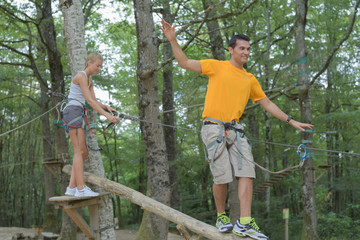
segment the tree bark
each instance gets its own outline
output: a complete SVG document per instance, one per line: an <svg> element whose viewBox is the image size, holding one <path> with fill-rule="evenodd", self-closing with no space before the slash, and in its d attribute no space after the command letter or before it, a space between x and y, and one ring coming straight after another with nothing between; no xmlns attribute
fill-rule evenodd
<svg viewBox="0 0 360 240"><path fill-rule="evenodd" d="M39 19L41 19L39 29L39 35L44 38L42 40L43 45L38 50L43 52L43 60L44 58L43 66L38 67L39 73L45 74L45 59L48 59L50 74L52 92L64 93L64 83L62 66L59 51L58 53L56 42L56 33L52 14L51 1L49 0L35 2L38 11ZM55 195L56 185L55 179L45 166L44 168L45 184L45 217L43 227L43 231L55 232L59 231L57 222L58 222L56 211L48 199ZM44 161L54 159L54 149L52 146L50 135L50 129L49 116L47 115L42 118L42 129L44 136L44 142L43 146L44 152ZM55 128L55 144L57 152L68 152L64 130L60 128ZM48 96L48 87L46 81L39 81L41 88L41 103L42 112L48 111L48 104L50 100ZM54 106L63 99L58 96L52 95L51 99ZM54 119L57 119L58 115L57 111L55 108L53 112Z"/></svg>
<svg viewBox="0 0 360 240"><path fill-rule="evenodd" d="M97 138L97 136L88 131L87 136L88 146L90 147L89 151L89 155L85 162L84 166L84 170L92 173L100 177L106 177L106 176L102 160L100 151L95 151L90 149L99 149ZM112 199L111 201L112 195L107 197L102 197L99 204L99 208L100 228L104 228L110 226L114 224L114 217ZM100 233L100 240L111 239L116 239L114 228L110 228ZM97 112L93 110L88 111L88 115L89 123L96 122L97 116ZM105 193L104 189L100 188L95 188L95 191L100 193Z"/></svg>
<svg viewBox="0 0 360 240"><path fill-rule="evenodd" d="M310 82L309 78L305 37L305 30L307 10L307 0L296 0L296 23L295 27L296 53L298 69L298 76L299 94L301 113L301 122L312 123L312 115L311 100L309 95L308 86ZM317 224L316 207L314 191L314 167L312 158L307 158L301 170L302 188L301 187L303 204L303 220L302 239L307 240L313 240L318 239L317 230L316 232ZM312 133L308 132L304 132L302 135L302 140L305 145L310 148L312 147Z"/></svg>
<svg viewBox="0 0 360 240"><path fill-rule="evenodd" d="M51 197L55 196L56 185L56 181L49 170L43 164L44 176L44 200L45 206L44 210L43 231L50 232L58 232L57 224L59 219L57 219L56 210L53 205L48 199ZM53 139L51 135L50 124L49 119L49 115L45 115L41 117L41 124L43 147L43 161L49 160L54 158L54 154L52 145ZM48 112L49 108L50 99L47 93L48 88L47 83L41 84L40 80L41 98L40 104L41 112L42 113ZM39 56L40 62L36 65L41 75L45 76L46 74L45 70L46 66L46 50L44 44L40 44L37 48L37 53L40 57ZM45 25L50 24L47 20L46 9L46 1L44 1L43 5L37 6L37 16L39 20L46 20L40 22L40 29L41 33L45 33L47 26Z"/></svg>
<svg viewBox="0 0 360 240"><path fill-rule="evenodd" d="M271 37L271 11L272 11L271 7L271 3L269 3L269 0L265 0L266 10L267 30L266 47L265 70L265 90L269 90L270 86L270 59ZM267 224L263 227L267 228L269 222L270 214L270 199L271 195L270 186L265 189L265 205L264 218ZM265 134L267 143L272 141L270 122L270 116L269 112L265 112ZM271 153L270 144L265 144L265 167L270 170L270 165ZM270 176L269 172L264 172L265 183L269 180Z"/></svg>
<svg viewBox="0 0 360 240"><path fill-rule="evenodd" d="M225 51L223 40L218 22L217 20L212 20L214 21L207 21L206 24L209 34L211 50L212 54L215 59L222 60L226 60ZM202 0L202 2L204 10L208 9L211 5L218 3L218 0ZM214 9L209 12L208 18L212 18L212 17L216 16L216 9Z"/></svg>
<svg viewBox="0 0 360 240"><path fill-rule="evenodd" d="M64 21L64 33L71 70L71 75L73 77L84 68L87 53L85 43L85 34L84 19L80 0L65 1L62 1L62 10ZM105 173L101 158L100 152L91 150L92 149L98 149L97 136L88 132L88 144L91 149L89 149L89 157L85 160L84 169L85 169L101 177L105 177ZM99 205L100 228L107 227L113 224L113 205L110 197L108 198L102 198ZM101 239L115 239L115 232L113 227L100 233ZM66 237L68 234L67 229L72 232L74 230L74 226L69 226L67 220L62 227L61 236L65 239L71 239ZM92 110L88 110L88 118L90 123L96 121L96 112ZM103 194L103 189L94 189L99 192ZM63 217L66 219L69 217L63 213Z"/></svg>
<svg viewBox="0 0 360 240"><path fill-rule="evenodd" d="M154 70L157 68L158 50L158 41L155 31L151 8L152 4L150 0L134 0L134 5L136 25L138 61L137 66L138 91L139 101L140 119L156 123L160 121L158 88L157 83L157 74ZM169 168L163 131L162 127L157 124L147 123L141 120L140 124L141 130L144 137L146 154L147 172L147 195L152 198L167 205L170 203ZM145 210L141 225L136 238L140 240L167 239L168 231L168 221L165 219L151 213Z"/></svg>
<svg viewBox="0 0 360 240"><path fill-rule="evenodd" d="M84 34L84 29L82 17L82 12L79 18L79 7L81 11L81 6L79 1L75 0L73 3L66 6L61 4L64 0L59 2L62 7L62 11L64 22L64 37L67 47L67 52L69 57L69 61L71 68L71 75L75 77L76 70L81 69L81 62L84 62L86 55L85 43ZM65 240L70 239L76 239L77 227L70 218L65 211L62 211L62 223L60 236L60 240L63 239ZM61 191L65 192L69 180L66 176L62 176L61 185ZM61 157L66 159L66 154L61 156ZM72 2L70 1L65 1L66 2Z"/></svg>
<svg viewBox="0 0 360 240"><path fill-rule="evenodd" d="M49 232L58 232L58 223L57 225L59 219L57 219L56 210L53 205L48 199L51 197L55 196L56 184L56 180L49 170L43 165L44 173L44 186L45 206L44 213L43 230ZM49 160L54 158L52 144L53 140L51 136L49 117L49 115L44 115L41 119L42 132L43 142L43 161ZM41 93L41 112L43 113L49 111L49 104L50 100L48 95L46 89L43 89Z"/></svg>
<svg viewBox="0 0 360 240"><path fill-rule="evenodd" d="M169 177L171 189L171 195L170 206L175 207L179 205L178 198L177 170L176 159L176 139L175 128L169 127L163 127L167 154L167 156L169 163ZM173 66L171 62L164 66L163 73L163 94L162 98L163 106L163 121L165 125L175 126L175 113L174 108L174 104L173 81ZM168 0L163 0L163 16L164 20L171 24L173 22L170 8L170 4ZM163 45L163 55L165 60L172 58L172 50L171 46L169 42L165 42Z"/></svg>

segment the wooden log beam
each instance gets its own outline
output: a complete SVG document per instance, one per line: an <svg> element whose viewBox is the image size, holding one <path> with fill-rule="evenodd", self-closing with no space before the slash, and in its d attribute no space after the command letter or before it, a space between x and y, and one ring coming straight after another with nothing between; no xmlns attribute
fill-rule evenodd
<svg viewBox="0 0 360 240"><path fill-rule="evenodd" d="M190 234L184 226L180 224L179 223L176 227L177 229L182 235L186 240L190 240L191 236Z"/></svg>
<svg viewBox="0 0 360 240"><path fill-rule="evenodd" d="M86 182L93 184L99 187L108 192L113 193L126 199L131 202L136 204L140 206L144 209L155 214L164 218L172 222L183 225L188 229L197 234L206 238L216 240L254 240L246 237L239 237L231 233L221 233L215 227L200 221L170 207L151 198L146 196L143 194L125 186L116 182L95 175L84 171L84 178ZM69 175L71 174L71 165L67 165L63 167L63 172Z"/></svg>

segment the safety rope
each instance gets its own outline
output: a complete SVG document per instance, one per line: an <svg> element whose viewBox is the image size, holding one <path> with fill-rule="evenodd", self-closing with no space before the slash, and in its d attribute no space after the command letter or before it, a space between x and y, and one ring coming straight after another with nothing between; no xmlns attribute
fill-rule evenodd
<svg viewBox="0 0 360 240"><path fill-rule="evenodd" d="M149 123L166 127L178 129L200 133L202 131L196 129L184 128L166 124L164 124L160 122L155 122L147 120L144 120L134 116L128 115L124 113L119 113L119 118L135 121ZM354 153L341 151L324 149L311 147L307 147L308 150L320 151L348 155L353 156L360 157L360 153ZM295 145L279 143L249 138L247 139L250 141L262 143L274 145L287 147L292 148L297 148L299 147Z"/></svg>
<svg viewBox="0 0 360 240"><path fill-rule="evenodd" d="M300 163L297 165L289 167L286 168L278 171L272 171L267 169L254 161L250 160L248 160L264 171L268 172L272 174L279 174L285 172L286 172L292 169L301 168L303 165L306 159L309 158L308 154L308 150L306 146L302 144L300 144L297 148L297 153L300 159ZM302 156L301 149L304 149L305 152Z"/></svg>
<svg viewBox="0 0 360 240"><path fill-rule="evenodd" d="M201 131L195 129L185 128L175 126L161 123L162 122L154 122L146 120L141 119L124 113L119 113L118 117L124 119L154 124L159 125L166 127L183 130L189 131L196 132L200 133ZM306 147L308 148L308 150L320 151L338 154L348 155L354 157L360 157L360 153L356 153L348 152L333 150L310 147ZM36 120L48 113L59 105L59 104L63 102L61 101L54 107L48 111L23 124L20 126L3 133L0 134L0 138L1 137L19 129ZM292 148L296 148L299 146L294 145L279 143L268 141L249 138L248 139L249 141L268 144L287 147ZM327 154L326 156L332 156Z"/></svg>
<svg viewBox="0 0 360 240"><path fill-rule="evenodd" d="M23 127L29 124L45 115L59 106L61 102L60 102L58 103L54 106L54 107L42 114L27 122L17 127L6 132L0 134L0 137L4 136Z"/></svg>

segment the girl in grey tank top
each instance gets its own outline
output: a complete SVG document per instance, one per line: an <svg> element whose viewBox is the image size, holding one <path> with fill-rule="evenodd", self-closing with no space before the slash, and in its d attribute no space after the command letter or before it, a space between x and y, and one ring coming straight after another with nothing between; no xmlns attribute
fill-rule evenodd
<svg viewBox="0 0 360 240"><path fill-rule="evenodd" d="M119 119L111 114L112 113L117 111L109 106L108 106L101 103L96 100L91 77L92 74L97 74L102 67L103 59L101 55L97 53L91 53L86 59L84 71L79 72L73 79L71 83L69 96L68 98L69 102L63 112L65 122L70 122L75 119L80 119L81 124L77 121L73 123L75 127L70 127L69 132L70 138L73 146L74 152L72 171L69 184L65 193L65 195L77 196L78 197L85 196L89 197L94 196L98 196L99 194L93 191L84 184L84 175L83 170L84 162L89 153L86 144L85 134L84 130L81 126L83 121L80 115L84 113L83 109L85 105L85 101L96 111L100 114L105 116L111 123L118 123Z"/></svg>

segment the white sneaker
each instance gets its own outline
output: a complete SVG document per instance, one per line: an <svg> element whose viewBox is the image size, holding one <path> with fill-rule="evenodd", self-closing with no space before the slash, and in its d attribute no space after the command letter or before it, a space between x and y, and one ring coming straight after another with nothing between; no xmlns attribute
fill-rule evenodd
<svg viewBox="0 0 360 240"><path fill-rule="evenodd" d="M76 192L74 196L77 197L94 197L99 195L99 193L93 191L88 187L85 185L83 189L79 190L77 189L79 188L76 188Z"/></svg>
<svg viewBox="0 0 360 240"><path fill-rule="evenodd" d="M233 224L232 226L230 219L226 214L223 214L217 217L216 226L220 232L231 232L233 228Z"/></svg>
<svg viewBox="0 0 360 240"><path fill-rule="evenodd" d="M76 192L77 187L76 189L76 187L73 188L67 187L65 194L65 195L70 196L74 196Z"/></svg>
<svg viewBox="0 0 360 240"><path fill-rule="evenodd" d="M254 239L259 240L269 240L269 238L259 230L259 228L255 222L255 220L256 219L252 218L251 222L245 225L240 224L240 222L238 219L232 231L235 235L240 236L242 237L247 236Z"/></svg>

